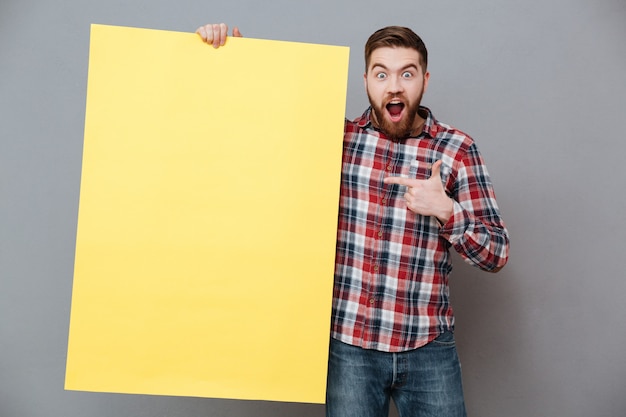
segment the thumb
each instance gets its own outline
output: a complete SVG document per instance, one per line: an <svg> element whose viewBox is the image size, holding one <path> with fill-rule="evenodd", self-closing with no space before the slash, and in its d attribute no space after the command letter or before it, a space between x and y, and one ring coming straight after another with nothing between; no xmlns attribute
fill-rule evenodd
<svg viewBox="0 0 626 417"><path fill-rule="evenodd" d="M434 163L433 164L431 170L431 178L439 178L439 180L441 176L440 173L442 162L442 160L438 160Z"/></svg>
<svg viewBox="0 0 626 417"><path fill-rule="evenodd" d="M243 37L243 36L240 31L238 27L234 27L233 30L233 36L236 37Z"/></svg>

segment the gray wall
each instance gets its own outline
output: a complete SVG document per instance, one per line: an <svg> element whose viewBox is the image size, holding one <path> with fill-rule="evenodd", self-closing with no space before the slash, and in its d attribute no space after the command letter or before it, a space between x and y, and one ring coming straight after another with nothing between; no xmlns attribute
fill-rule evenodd
<svg viewBox="0 0 626 417"><path fill-rule="evenodd" d="M626 115L626 2L622 0L431 1L237 0L206 2L198 0L0 0L0 417L169 416L323 416L323 406L279 403L68 392L63 391L81 164L90 22L190 32L209 20L237 23L249 37L347 45L353 48L347 116L358 116L367 104L362 82L362 45L373 30L389 24L409 25L424 37L431 54L431 82L424 101L440 119L474 135L486 159L512 239L511 263L498 275L482 273L457 262L452 286L458 322L457 332L470 417L626 416L626 361L624 245L626 210L622 162L626 147L623 122Z"/></svg>

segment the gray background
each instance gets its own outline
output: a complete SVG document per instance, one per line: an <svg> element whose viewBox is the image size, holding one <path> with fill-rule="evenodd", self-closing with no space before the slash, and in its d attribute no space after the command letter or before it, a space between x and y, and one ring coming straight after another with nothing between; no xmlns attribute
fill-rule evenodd
<svg viewBox="0 0 626 417"><path fill-rule="evenodd" d="M90 23L97 23L191 32L207 21L237 22L248 37L344 45L352 47L347 116L358 116L367 104L362 81L362 47L370 32L391 23L412 26L429 46L431 79L424 101L439 119L467 131L477 140L492 174L497 195L513 240L509 266L494 276L457 263L452 286L469 414L475 417L626 416L626 340L624 302L626 287L623 270L626 209L622 163L626 147L623 122L626 115L626 4L625 0L427 1L304 1L96 0L0 0L0 417L167 416L323 416L323 405L73 392L63 390L80 179Z"/></svg>

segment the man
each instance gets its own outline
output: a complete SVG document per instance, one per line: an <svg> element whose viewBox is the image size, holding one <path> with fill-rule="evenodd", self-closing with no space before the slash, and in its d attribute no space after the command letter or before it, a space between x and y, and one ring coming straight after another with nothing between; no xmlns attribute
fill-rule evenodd
<svg viewBox="0 0 626 417"><path fill-rule="evenodd" d="M390 400L394 401L401 417L454 417L466 415L462 387L460 366L453 335L454 317L449 302L448 276L451 270L449 247L453 248L469 263L487 271L499 271L508 260L509 238L498 208L489 175L474 141L462 132L437 121L429 109L419 105L428 85L427 50L419 36L407 28L393 26L381 29L371 35L365 46L365 86L371 105L360 118L345 122L342 172L328 375L326 412L328 417L382 417L388 415ZM223 24L201 26L197 32L204 41L216 47L223 46L229 29ZM236 27L232 35L242 36Z"/></svg>

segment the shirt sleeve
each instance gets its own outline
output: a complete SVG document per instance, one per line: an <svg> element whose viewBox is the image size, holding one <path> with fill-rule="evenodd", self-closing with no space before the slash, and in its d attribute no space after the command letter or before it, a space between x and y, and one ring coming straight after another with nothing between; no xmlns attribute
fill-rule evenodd
<svg viewBox="0 0 626 417"><path fill-rule="evenodd" d="M457 160L453 169L455 177L452 181L448 191L454 201L454 209L453 214L446 224L440 229L440 236L448 240L454 248L466 262L486 271L496 271L503 267L508 260L509 248L509 235L500 214L492 184L484 162L476 146L473 142L462 159Z"/></svg>

